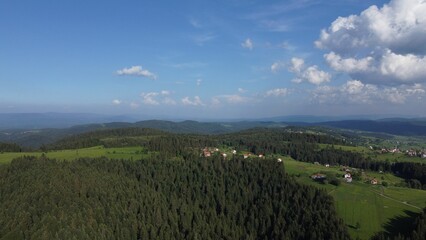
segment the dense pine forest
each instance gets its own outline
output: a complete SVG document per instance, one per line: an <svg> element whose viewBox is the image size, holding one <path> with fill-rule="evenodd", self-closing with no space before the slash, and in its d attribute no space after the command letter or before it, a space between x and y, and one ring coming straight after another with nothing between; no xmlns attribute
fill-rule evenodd
<svg viewBox="0 0 426 240"><path fill-rule="evenodd" d="M219 158L203 159L190 159L175 161L160 159L150 159L137 161L100 159L82 159L65 162L44 158L27 157L13 160L9 165L0 165L0 239L349 239L345 225L336 215L332 198L322 191L312 187L302 186L286 175L282 165L274 160L250 160L234 159L230 161Z"/></svg>

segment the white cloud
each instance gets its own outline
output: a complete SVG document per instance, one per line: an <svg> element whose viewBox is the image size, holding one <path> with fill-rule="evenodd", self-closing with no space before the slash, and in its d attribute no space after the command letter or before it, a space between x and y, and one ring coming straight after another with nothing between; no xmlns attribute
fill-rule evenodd
<svg viewBox="0 0 426 240"><path fill-rule="evenodd" d="M160 105L160 102L162 102L169 105L173 105L174 100L167 96L171 95L171 92L167 90L163 90L159 92L155 92L141 93L140 95L142 98L142 102L147 105Z"/></svg>
<svg viewBox="0 0 426 240"><path fill-rule="evenodd" d="M299 58L292 58L291 61L291 65L288 70L296 75L296 78L292 80L295 83L308 82L312 84L319 85L323 83L328 82L331 80L331 75L328 73L319 69L319 67L315 65L307 67L305 67L304 60Z"/></svg>
<svg viewBox="0 0 426 240"><path fill-rule="evenodd" d="M144 69L140 66L133 66L129 68L124 68L120 70L119 69L116 73L121 76L137 76L149 78L154 80L157 79L157 76L149 71L145 69Z"/></svg>
<svg viewBox="0 0 426 240"><path fill-rule="evenodd" d="M197 79L196 81L196 85L199 86L200 86L203 80L201 79Z"/></svg>
<svg viewBox="0 0 426 240"><path fill-rule="evenodd" d="M244 93L248 91L242 88L238 88L237 91L240 93Z"/></svg>
<svg viewBox="0 0 426 240"><path fill-rule="evenodd" d="M229 103L235 104L240 103L244 103L248 101L249 101L249 99L245 97L235 94L233 95L226 95L220 96L224 99Z"/></svg>
<svg viewBox="0 0 426 240"><path fill-rule="evenodd" d="M274 71L274 73L279 71L285 68L286 64L285 66L285 63L281 62L274 62L271 66L270 68L273 73Z"/></svg>
<svg viewBox="0 0 426 240"><path fill-rule="evenodd" d="M330 66L335 70L348 73L354 78L358 78L364 82L387 84L410 84L426 81L426 49L425 45L426 39L426 0L393 0L380 8L374 5L365 10L361 14L337 18L328 29L322 30L320 37L315 43L318 48L332 50L325 57Z"/></svg>
<svg viewBox="0 0 426 240"><path fill-rule="evenodd" d="M249 38L247 38L242 44L241 42L241 46L244 48L248 48L246 49L252 50L254 46L252 40Z"/></svg>
<svg viewBox="0 0 426 240"><path fill-rule="evenodd" d="M373 68L374 60L371 56L360 59L350 58L342 59L342 57L337 54L333 52L329 53L324 55L325 58L328 64L334 69L338 71L344 71L349 73L364 72L369 72L373 71Z"/></svg>
<svg viewBox="0 0 426 240"><path fill-rule="evenodd" d="M160 94L156 92L150 92L148 93L141 93L141 97L143 98L142 102L147 105L159 105L159 103L155 98Z"/></svg>
<svg viewBox="0 0 426 240"><path fill-rule="evenodd" d="M426 56L419 57L412 54L408 54L404 55L396 54L388 50L381 60L379 73L385 77L395 78L403 82L413 82L426 81Z"/></svg>
<svg viewBox="0 0 426 240"><path fill-rule="evenodd" d="M122 101L118 99L114 99L112 102L113 105L119 105L123 102Z"/></svg>
<svg viewBox="0 0 426 240"><path fill-rule="evenodd" d="M201 100L199 96L195 96L192 101L189 97L185 97L181 99L182 104L184 105L199 106L203 106L204 104Z"/></svg>
<svg viewBox="0 0 426 240"><path fill-rule="evenodd" d="M304 66L304 60L300 58L296 58L294 56L291 60L291 66L289 70L292 72L301 72L301 71Z"/></svg>
<svg viewBox="0 0 426 240"><path fill-rule="evenodd" d="M269 97L273 96L275 97L282 96L286 96L289 92L290 91L286 88L275 88L277 89L272 89L266 92L266 96Z"/></svg>
<svg viewBox="0 0 426 240"><path fill-rule="evenodd" d="M237 104L246 103L251 101L254 99L236 94L231 94L229 95L223 95L215 96L213 99L213 104L218 104L222 102L225 102L229 104Z"/></svg>
<svg viewBox="0 0 426 240"><path fill-rule="evenodd" d="M164 96L170 95L170 91L166 90L162 90L160 93L162 94L160 95L166 95Z"/></svg>
<svg viewBox="0 0 426 240"><path fill-rule="evenodd" d="M417 99L423 97L426 93L425 89L420 84L408 85L402 85L398 87L383 87L372 84L365 84L358 80L351 80L340 86L320 86L313 90L312 93L313 100L321 103L325 103L336 104L334 103L370 104L380 102L396 104L403 104L410 98Z"/></svg>

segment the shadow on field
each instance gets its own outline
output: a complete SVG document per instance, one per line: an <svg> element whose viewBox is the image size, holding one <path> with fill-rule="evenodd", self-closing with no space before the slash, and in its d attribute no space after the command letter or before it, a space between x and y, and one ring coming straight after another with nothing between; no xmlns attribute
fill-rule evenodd
<svg viewBox="0 0 426 240"><path fill-rule="evenodd" d="M415 218L419 216L419 213L411 212L413 211L404 210L404 213L409 216L398 216L390 219L384 226L385 231L380 232L376 234L372 237L373 240L384 239L388 238L386 237L396 236L400 235L405 236L409 235L413 229L413 226Z"/></svg>

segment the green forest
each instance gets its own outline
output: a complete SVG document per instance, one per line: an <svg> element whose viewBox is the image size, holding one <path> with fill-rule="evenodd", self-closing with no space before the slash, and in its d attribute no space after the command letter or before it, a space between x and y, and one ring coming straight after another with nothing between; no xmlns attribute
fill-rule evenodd
<svg viewBox="0 0 426 240"><path fill-rule="evenodd" d="M240 159L226 161L219 158L178 161L151 159L138 161L99 159L81 159L74 161L58 161L41 157L37 159L30 157L13 160L10 165L1 166L0 171L1 190L0 195L0 239L7 239L349 239L345 225L336 215L332 198L322 191L314 188L300 185L286 175L280 163L272 160L258 160L244 161Z"/></svg>
<svg viewBox="0 0 426 240"><path fill-rule="evenodd" d="M37 151L26 152L17 144L0 144L0 186L0 239L336 239L367 238L379 239L425 239L425 214L409 213L410 218L404 217L405 227L400 229L389 219L390 226L372 236L372 232L365 227L369 220L354 223L345 213L344 194L350 186L340 180L339 166L344 165L372 175L383 172L398 189L425 189L425 165L420 163L381 161L348 149L356 149L356 145L346 140L341 136L291 128L257 128L234 133L215 135L189 134L175 134L158 130L138 128L123 128L101 130L70 136L48 145L42 145ZM332 165L326 181L319 183L300 176L304 171L297 170L298 166L306 166L322 173L325 164ZM376 202L378 188L369 188L360 182L362 178L354 173L355 182L353 188L365 190ZM281 156L287 158L299 165L287 165L287 160L277 161ZM413 197L423 196L422 190L414 190ZM202 155L206 148L213 153L208 157ZM330 188L342 190L330 195ZM421 207L425 205L421 201L416 201Z"/></svg>

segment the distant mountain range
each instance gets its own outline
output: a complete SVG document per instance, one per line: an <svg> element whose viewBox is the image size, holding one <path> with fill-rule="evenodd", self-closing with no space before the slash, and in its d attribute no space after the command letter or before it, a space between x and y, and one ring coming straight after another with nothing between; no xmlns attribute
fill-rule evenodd
<svg viewBox="0 0 426 240"><path fill-rule="evenodd" d="M234 132L257 127L268 127L266 128L293 126L308 127L313 127L317 126L321 127L342 129L408 136L426 136L426 118L389 118L374 120L343 120L323 121L313 122L308 120L320 120L329 119L326 117L304 116L291 116L260 120L219 122L177 121L154 120L134 121L137 117L125 116L121 116L115 117L92 114L69 114L47 113L45 114L0 114L0 142L10 142L19 144L22 146L37 148L43 144L48 144L68 136L81 133L104 129L137 127L138 128L151 128L176 133L209 134L220 134Z"/></svg>
<svg viewBox="0 0 426 240"><path fill-rule="evenodd" d="M133 122L138 121L141 119L134 116L124 115L118 115L116 116L86 113L0 113L0 129L31 129L54 128L64 128L73 126L78 125L94 123L116 122L118 121L129 122Z"/></svg>

